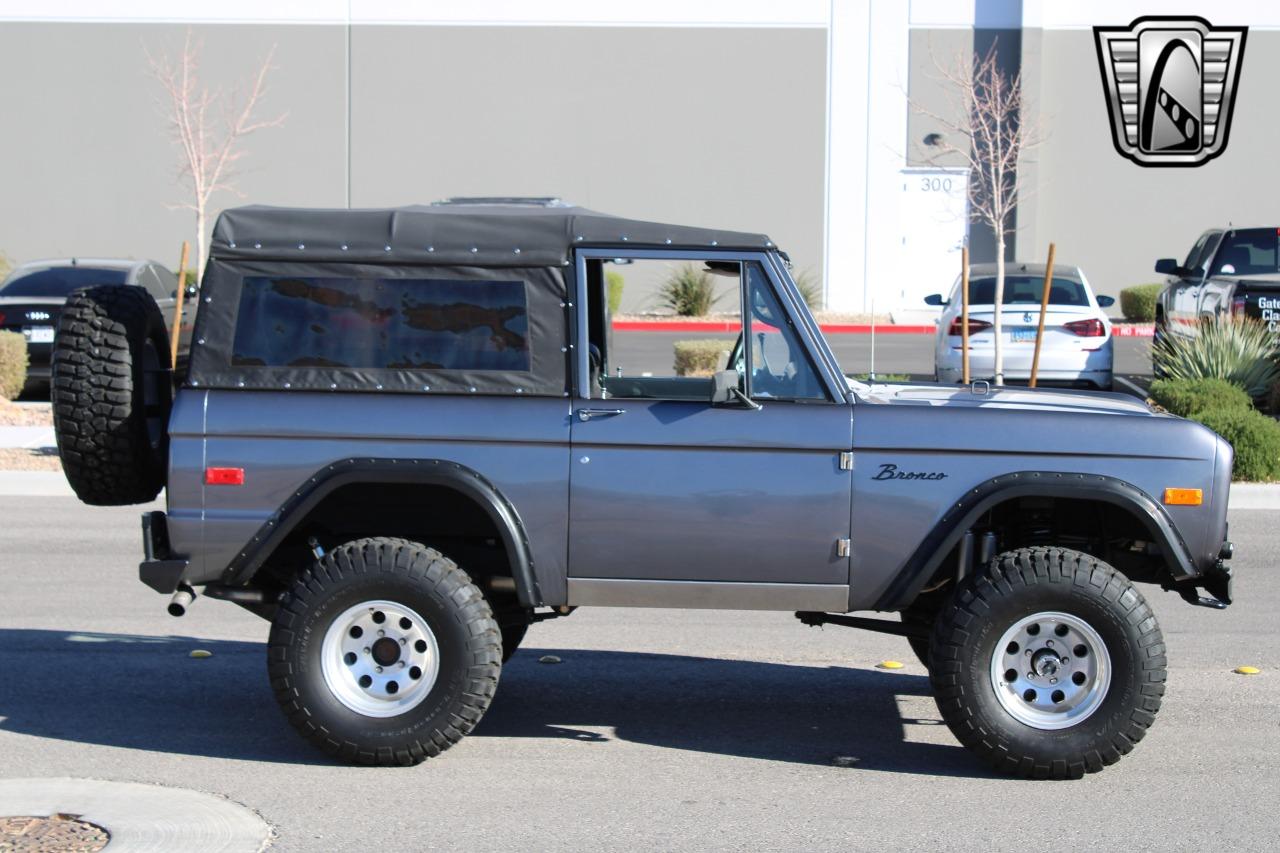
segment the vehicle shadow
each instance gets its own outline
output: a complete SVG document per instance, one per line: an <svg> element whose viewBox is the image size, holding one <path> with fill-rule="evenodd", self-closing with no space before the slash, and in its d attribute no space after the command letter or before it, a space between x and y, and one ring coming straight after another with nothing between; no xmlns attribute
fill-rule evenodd
<svg viewBox="0 0 1280 853"><path fill-rule="evenodd" d="M671 655L587 650L522 648L506 666L495 701L471 738L552 737L592 744L614 739L688 751L815 765L830 765L837 756L853 757L856 769L931 775L987 776L981 766L959 745L907 741L907 724L942 725L935 715L922 720L902 719L898 697L928 695L925 676L838 667L820 667ZM263 643L190 638L0 628L0 731L70 741L170 753L296 764L332 763L292 732L273 700L265 674ZM557 666L538 663L547 654L562 660ZM191 659L194 648L212 652L209 658Z"/></svg>

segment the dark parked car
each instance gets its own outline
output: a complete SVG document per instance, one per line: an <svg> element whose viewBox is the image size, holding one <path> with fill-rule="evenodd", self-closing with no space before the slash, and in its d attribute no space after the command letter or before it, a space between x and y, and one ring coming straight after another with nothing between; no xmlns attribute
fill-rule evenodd
<svg viewBox="0 0 1280 853"><path fill-rule="evenodd" d="M1154 271L1168 275L1156 307L1156 335L1194 337L1203 321L1228 316L1252 318L1265 324L1273 331L1280 330L1280 227L1266 227L1211 229L1200 236L1182 263L1173 258L1159 259Z"/></svg>
<svg viewBox="0 0 1280 853"><path fill-rule="evenodd" d="M776 246L767 236L622 219L560 203L472 203L379 210L230 209L219 218L202 287L190 373L173 398L160 314L145 292L116 284L76 293L61 318L54 362L54 422L66 474L81 499L103 506L147 502L165 489L166 510L145 513L140 578L182 616L198 591L271 620L265 659L273 692L292 725L318 748L357 764L413 764L440 753L473 729L494 696L503 667L532 625L587 606L793 610L801 621L905 635L929 672L941 715L963 743L1003 772L1032 777L1077 777L1119 760L1146 734L1164 695L1166 645L1141 588L1174 590L1191 603L1223 609L1232 599L1226 519L1233 449L1210 430L1120 394L856 382L843 375ZM732 304L736 337L711 377L624 365L610 335L607 266L622 260L693 264L727 279L720 311ZM901 614L901 619L845 615L856 610Z"/></svg>
<svg viewBox="0 0 1280 853"><path fill-rule="evenodd" d="M16 267L0 286L0 330L22 333L27 340L29 364L26 390L31 390L48 385L50 378L50 362L56 329L63 306L69 294L77 289L104 284L139 285L156 301L167 323L171 325L177 285L177 276L159 263L147 260L71 258L35 261ZM184 370L192 323L189 319L184 324L179 356L179 371Z"/></svg>

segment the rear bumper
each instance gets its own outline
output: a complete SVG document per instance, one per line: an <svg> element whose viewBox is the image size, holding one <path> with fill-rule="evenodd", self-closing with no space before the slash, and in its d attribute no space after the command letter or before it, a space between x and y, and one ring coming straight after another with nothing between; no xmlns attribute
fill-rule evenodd
<svg viewBox="0 0 1280 853"><path fill-rule="evenodd" d="M144 559L139 566L139 579L158 593L173 594L183 580L189 562L185 559L175 557L171 554L165 513L161 511L151 511L143 514L141 519L144 555Z"/></svg>

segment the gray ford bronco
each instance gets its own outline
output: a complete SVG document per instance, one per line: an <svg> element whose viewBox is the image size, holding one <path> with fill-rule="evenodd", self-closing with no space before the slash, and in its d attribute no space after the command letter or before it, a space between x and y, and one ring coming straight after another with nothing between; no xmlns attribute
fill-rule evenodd
<svg viewBox="0 0 1280 853"><path fill-rule="evenodd" d="M1167 667L1161 630L1138 585L1174 590L1190 603L1222 608L1231 601L1226 518L1233 449L1211 431L1118 394L859 382L846 378L789 275L787 258L767 236L630 221L547 200L473 200L388 210L232 209L219 217L199 299L189 374L174 390L160 313L144 289L105 285L75 293L61 317L54 355L54 419L67 477L83 501L101 506L148 502L164 489L167 509L144 514L141 577L180 616L198 594L232 602L271 621L266 658L271 688L293 727L320 749L353 763L410 765L443 752L475 727L495 695L502 668L531 624L589 606L792 610L805 625L841 625L905 636L928 669L940 712L958 739L1000 771L1027 777L1077 777L1115 762L1143 737L1161 703ZM720 282L729 310L721 361L710 375L681 375L665 364L647 365L611 327L605 271L643 263L685 266Z"/></svg>

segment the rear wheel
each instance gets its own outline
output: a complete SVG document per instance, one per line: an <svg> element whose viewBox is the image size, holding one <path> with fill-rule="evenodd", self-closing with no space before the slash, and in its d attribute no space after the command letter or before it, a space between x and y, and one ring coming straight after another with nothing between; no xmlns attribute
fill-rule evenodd
<svg viewBox="0 0 1280 853"><path fill-rule="evenodd" d="M964 581L938 619L930 651L932 684L941 715L958 739L1000 772L1033 778L1075 778L1116 762L1141 740L1159 708L1164 690L1166 658L1161 631L1146 601L1122 574L1087 554L1043 546L1000 554L983 572Z"/></svg>
<svg viewBox="0 0 1280 853"><path fill-rule="evenodd" d="M326 752L353 763L377 765L411 765L439 754L470 732L486 710L494 694L501 666L501 637L485 597L460 568L435 550L401 539L374 538L353 541L332 550L299 577L280 604L270 633L268 667L276 697L291 723L305 738Z"/></svg>

